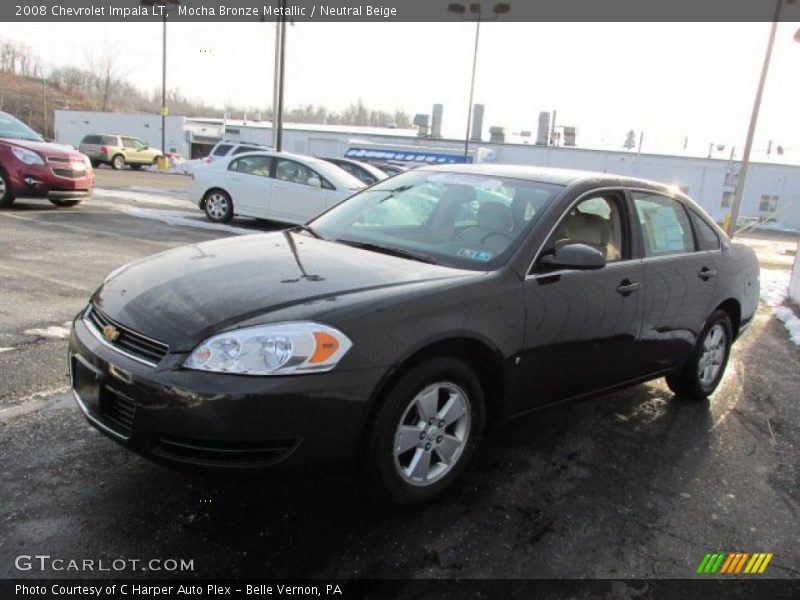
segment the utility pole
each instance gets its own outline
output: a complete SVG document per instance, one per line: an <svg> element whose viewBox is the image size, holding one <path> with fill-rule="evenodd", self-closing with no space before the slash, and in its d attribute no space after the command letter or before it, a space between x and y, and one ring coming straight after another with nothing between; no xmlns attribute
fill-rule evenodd
<svg viewBox="0 0 800 600"><path fill-rule="evenodd" d="M275 66L273 96L273 145L276 151L282 151L283 143L283 123L285 54L286 22L286 0L280 0L280 6L281 10L276 29L275 62Z"/></svg>
<svg viewBox="0 0 800 600"><path fill-rule="evenodd" d="M727 216L726 233L732 238L735 232L736 225L740 211L753 141L766 79L770 64L778 22L784 0L776 0L775 11L759 81L752 112L738 177L730 212Z"/></svg>

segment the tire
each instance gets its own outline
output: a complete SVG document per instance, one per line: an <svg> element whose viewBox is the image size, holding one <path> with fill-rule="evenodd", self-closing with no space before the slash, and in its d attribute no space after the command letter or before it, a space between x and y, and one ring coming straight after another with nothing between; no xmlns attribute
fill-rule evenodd
<svg viewBox="0 0 800 600"><path fill-rule="evenodd" d="M10 207L14 201L14 197L11 192L10 185L6 176L2 169L0 169L0 208Z"/></svg>
<svg viewBox="0 0 800 600"><path fill-rule="evenodd" d="M120 154L116 154L111 161L111 165L114 170L120 170L124 169L126 165L126 161L124 156Z"/></svg>
<svg viewBox="0 0 800 600"><path fill-rule="evenodd" d="M386 394L369 431L362 463L362 472L369 492L380 501L398 506L417 505L430 501L445 492L465 470L479 447L485 420L485 405L481 383L472 369L459 359L442 357L420 363L401 376Z"/></svg>
<svg viewBox="0 0 800 600"><path fill-rule="evenodd" d="M234 215L233 202L229 194L219 189L207 192L203 199L203 207L206 215L209 220L216 223L225 223L230 222Z"/></svg>
<svg viewBox="0 0 800 600"><path fill-rule="evenodd" d="M137 171L141 169L143 165L139 164L129 164L130 168Z"/></svg>
<svg viewBox="0 0 800 600"><path fill-rule="evenodd" d="M65 199L49 198L49 201L56 206L61 207L71 207L80 204L83 200L82 198L76 199Z"/></svg>
<svg viewBox="0 0 800 600"><path fill-rule="evenodd" d="M666 376L667 386L679 397L698 400L705 399L715 391L723 377L730 353L733 338L731 321L726 311L716 310L709 318L699 337L697 345L691 356L681 370Z"/></svg>

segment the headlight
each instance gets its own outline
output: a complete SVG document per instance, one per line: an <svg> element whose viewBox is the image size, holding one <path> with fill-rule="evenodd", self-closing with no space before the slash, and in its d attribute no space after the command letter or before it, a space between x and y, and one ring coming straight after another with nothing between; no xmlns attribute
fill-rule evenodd
<svg viewBox="0 0 800 600"><path fill-rule="evenodd" d="M43 165L44 161L40 155L30 150L14 146L12 146L12 153L22 162L29 165L37 165L35 164Z"/></svg>
<svg viewBox="0 0 800 600"><path fill-rule="evenodd" d="M209 338L196 347L183 366L189 369L251 375L280 375L324 372L333 369L352 346L352 342L344 334L333 328L312 322L295 322L244 328L223 333Z"/></svg>

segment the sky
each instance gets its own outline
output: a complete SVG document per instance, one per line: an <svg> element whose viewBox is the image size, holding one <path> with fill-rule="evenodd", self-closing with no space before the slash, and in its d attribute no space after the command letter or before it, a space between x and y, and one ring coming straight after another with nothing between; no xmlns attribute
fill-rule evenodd
<svg viewBox="0 0 800 600"><path fill-rule="evenodd" d="M706 156L710 144L725 145L725 151L714 151L714 156L727 158L733 145L741 155L771 23L506 23L494 22L481 24L474 102L485 104L484 137L488 137L488 126L504 126L509 135L526 129L535 133L539 111L557 111L557 124L577 127L578 146L620 148L629 129L643 134L643 152L681 153L687 137L690 152ZM467 23L297 23L288 29L285 104L290 107L314 103L338 110L359 98L372 108L430 114L434 102L444 104L443 134L447 137L464 138L476 25ZM171 23L168 27L168 86L207 103L270 107L272 99L275 26L271 23ZM161 23L18 24L0 36L25 42L47 63L54 65L80 65L109 48L119 49L119 73L145 90L159 89L161 76ZM780 23L754 144L754 158L761 158L770 140L786 149L783 162L800 162L800 45L792 40L799 23Z"/></svg>

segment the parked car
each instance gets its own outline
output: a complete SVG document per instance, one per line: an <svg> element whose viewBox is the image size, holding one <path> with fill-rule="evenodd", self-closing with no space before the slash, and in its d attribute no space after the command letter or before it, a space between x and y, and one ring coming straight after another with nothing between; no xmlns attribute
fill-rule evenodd
<svg viewBox="0 0 800 600"><path fill-rule="evenodd" d="M154 165L163 154L162 150L150 147L147 143L138 138L131 136L112 134L89 134L84 137L79 146L79 150L90 158L92 165L96 167L102 164L107 164L117 170L123 169L127 165L134 169L139 169L143 166Z"/></svg>
<svg viewBox="0 0 800 600"><path fill-rule="evenodd" d="M430 500L448 488L476 455L485 427L567 399L583 398L663 376L676 395L703 400L720 385L732 344L752 322L759 298L759 269L753 250L735 243L687 196L661 184L604 174L500 165L452 165L419 168L369 187L304 226L285 231L224 239L178 248L125 266L111 274L72 323L69 356L73 389L81 410L97 429L129 448L163 463L201 468L278 470L325 464L358 464L370 489L391 502L406 504Z"/></svg>
<svg viewBox="0 0 800 600"><path fill-rule="evenodd" d="M363 183L336 166L317 158L274 151L259 151L227 157L193 172L189 193L190 200L197 203L211 222L228 222L236 215L261 218L290 223L303 223L323 212L364 187Z"/></svg>
<svg viewBox="0 0 800 600"><path fill-rule="evenodd" d="M389 163L371 162L370 164L382 171L388 176L391 177L410 170L408 168L397 164Z"/></svg>
<svg viewBox="0 0 800 600"><path fill-rule="evenodd" d="M92 194L94 175L88 158L70 147L47 142L37 133L9 114L0 111L0 207L9 207L17 196L46 197L56 206L74 206Z"/></svg>
<svg viewBox="0 0 800 600"><path fill-rule="evenodd" d="M367 163L350 159L342 158L330 158L322 157L322 159L339 167L358 179L366 185L371 185L379 181L386 179L388 175L376 167Z"/></svg>
<svg viewBox="0 0 800 600"><path fill-rule="evenodd" d="M264 150L270 150L272 147L251 143L245 143L233 141L223 140L214 145L214 146L204 161L209 164L225 158L228 158L239 154Z"/></svg>

